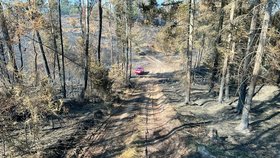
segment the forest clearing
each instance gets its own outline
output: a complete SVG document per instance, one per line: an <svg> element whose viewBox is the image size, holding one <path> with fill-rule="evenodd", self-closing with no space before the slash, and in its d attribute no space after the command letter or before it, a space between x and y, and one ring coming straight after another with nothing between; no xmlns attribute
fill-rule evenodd
<svg viewBox="0 0 280 158"><path fill-rule="evenodd" d="M179 158L280 158L280 13L278 0L253 0L249 1L233 0L177 0L145 0L139 1L123 0L0 0L0 7L0 145L0 158L77 158L106 157L129 158L156 157Z"/></svg>

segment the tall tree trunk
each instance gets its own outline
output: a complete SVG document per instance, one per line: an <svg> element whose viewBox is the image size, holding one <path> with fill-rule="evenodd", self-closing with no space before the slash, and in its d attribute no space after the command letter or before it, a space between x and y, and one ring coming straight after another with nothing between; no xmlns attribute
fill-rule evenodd
<svg viewBox="0 0 280 158"><path fill-rule="evenodd" d="M245 103L246 94L247 94L248 77L248 72L249 64L251 60L252 56L250 53L252 49L252 45L253 45L256 32L257 19L257 15L259 10L258 7L255 7L258 3L252 5L254 5L252 15L253 13L250 26L249 36L245 55L244 60L242 71L242 77L240 82L239 95L237 107L237 109L236 109L238 114L241 114L243 107Z"/></svg>
<svg viewBox="0 0 280 158"><path fill-rule="evenodd" d="M200 61L201 63L203 53L205 48L205 34L203 34L202 37L202 42L201 49L198 55L197 64L196 62L196 67L200 66Z"/></svg>
<svg viewBox="0 0 280 158"><path fill-rule="evenodd" d="M275 74L279 74L278 75L277 79L276 84L280 84L280 70L276 70L277 73Z"/></svg>
<svg viewBox="0 0 280 158"><path fill-rule="evenodd" d="M79 12L80 20L79 18L80 22L79 20L81 29L82 37L86 36L85 35L84 29L83 18L83 11L82 0L79 0Z"/></svg>
<svg viewBox="0 0 280 158"><path fill-rule="evenodd" d="M194 9L193 11L194 0L189 0L189 20L188 33L188 37L187 54L187 74L186 81L187 79L186 86L186 90L185 103L190 103L191 84L192 64L192 60L193 42L193 35L194 17Z"/></svg>
<svg viewBox="0 0 280 158"><path fill-rule="evenodd" d="M85 93L88 85L88 81L89 65L89 21L90 11L89 4L89 0L86 0L86 13L85 17L86 15L85 28L85 36L83 37L84 39L84 50L85 58L84 56L85 62L84 79L84 86L81 93L81 99L84 99L85 97Z"/></svg>
<svg viewBox="0 0 280 158"><path fill-rule="evenodd" d="M129 8L128 8L129 6L128 1L130 0L126 0L126 1L125 5L126 4L125 8L126 6L125 25L125 41L126 39L125 48L126 46L125 54L126 52L125 61L126 61L125 66L125 71L126 83L128 86L129 82Z"/></svg>
<svg viewBox="0 0 280 158"><path fill-rule="evenodd" d="M7 63L4 51L4 46L2 42L0 42L0 56L1 54L0 59L0 67L2 70L2 72L4 79L7 78L7 80L11 85L11 80L8 72L7 65L9 63Z"/></svg>
<svg viewBox="0 0 280 158"><path fill-rule="evenodd" d="M114 63L114 55L113 50L114 52L113 47L113 34L112 23L113 19L112 16L114 15L110 15L109 21L109 25L110 37L110 44L111 50L110 48L111 61L111 65L115 64ZM110 5L110 10L112 10L111 3Z"/></svg>
<svg viewBox="0 0 280 158"><path fill-rule="evenodd" d="M121 59L122 57L122 64L121 62L122 68L122 69L124 72L124 74L126 74L125 70L126 56L126 49L125 42L122 41L121 44L122 42L122 54Z"/></svg>
<svg viewBox="0 0 280 158"><path fill-rule="evenodd" d="M220 103L222 103L223 99L224 87L226 87L226 90L225 95L228 100L229 94L229 80L230 76L229 71L229 59L231 54L234 53L234 48L233 48L235 44L232 44L235 42L232 42L232 33L230 32L228 36L228 51L231 47L231 51L230 53L226 53L224 58L224 62L222 70L222 74L220 86L218 101ZM233 27L234 13L236 4L235 0L234 0L231 6L230 19L230 25L231 31Z"/></svg>
<svg viewBox="0 0 280 158"><path fill-rule="evenodd" d="M202 52L204 48L205 36L205 34L203 34L201 40L202 41L201 44L200 48L196 56L196 58L194 62L196 62L194 64L194 68L197 68L199 65L199 61L202 59L200 57Z"/></svg>
<svg viewBox="0 0 280 158"><path fill-rule="evenodd" d="M126 84L129 84L129 48L128 44L129 46L128 33L126 33L127 38L126 36L126 41L125 48L126 46L125 55L126 53L125 58L125 72L126 80Z"/></svg>
<svg viewBox="0 0 280 158"><path fill-rule="evenodd" d="M120 61L121 57L120 58L120 53L117 53L116 56L116 60L118 67L120 65ZM119 49L119 43L121 43L117 40L120 38L117 37L116 43L117 47L117 51L115 52L120 52Z"/></svg>
<svg viewBox="0 0 280 158"><path fill-rule="evenodd" d="M80 24L81 36L81 41L83 49L84 51L85 41L85 27L83 22L84 16L84 11L83 7L84 9L82 2L82 0L79 0L79 8L78 6L79 10L79 20ZM81 57L81 62L84 67L85 64L85 54L83 50Z"/></svg>
<svg viewBox="0 0 280 158"><path fill-rule="evenodd" d="M38 86L39 79L38 72L38 54L36 49L35 40L35 34L33 34L33 43L32 41L33 46L33 50L35 55L34 58L34 66L35 80L35 86Z"/></svg>
<svg viewBox="0 0 280 158"><path fill-rule="evenodd" d="M242 130L247 130L249 125L249 113L252 103L252 101L254 93L257 80L259 74L263 56L265 46L266 42L266 38L270 20L271 16L272 8L273 5L272 0L268 0L266 8L264 12L264 16L262 26L258 47L256 54L255 62L252 76L251 81L249 87L248 94L245 105L244 104L241 120L241 124L240 122L239 129Z"/></svg>
<svg viewBox="0 0 280 158"><path fill-rule="evenodd" d="M230 87L231 71L232 65L234 57L236 44L235 42L232 42L232 46L229 58L226 76L225 89L225 100L228 101L230 97Z"/></svg>
<svg viewBox="0 0 280 158"><path fill-rule="evenodd" d="M2 33L5 44L8 49L8 51L11 64L12 62L13 68L13 75L16 82L17 82L18 78L18 68L16 63L15 54L12 46L10 37L6 23L6 19L4 14L2 2L0 2L0 26Z"/></svg>
<svg viewBox="0 0 280 158"><path fill-rule="evenodd" d="M129 35L128 39L127 43L128 47L129 60L128 58L129 62L127 63L129 63L128 67L129 75L128 74L129 81L129 83L131 78L132 64L132 37L130 35L131 35L132 23L133 10L132 6L133 8L132 3L133 3L132 0L128 0L128 4L127 2L128 6L128 35Z"/></svg>
<svg viewBox="0 0 280 158"><path fill-rule="evenodd" d="M228 101L229 101L230 97L230 79L231 77L230 72L231 74L230 70L231 72L230 66L230 62L227 68L226 78L225 87L225 99L223 100Z"/></svg>
<svg viewBox="0 0 280 158"><path fill-rule="evenodd" d="M214 42L214 52L213 50L214 56L214 62L211 75L209 88L209 92L213 92L212 91L215 85L216 79L217 81L217 77L219 62L219 53L217 48L218 46L221 42L221 35L220 31L221 31L223 27L224 15L224 9L223 9L225 5L225 0L221 0L221 6L219 14L219 20L217 30L218 35L217 36Z"/></svg>
<svg viewBox="0 0 280 158"><path fill-rule="evenodd" d="M53 56L54 54L53 59L53 78L55 82L56 79L56 55L54 52Z"/></svg>
<svg viewBox="0 0 280 158"><path fill-rule="evenodd" d="M55 28L54 23L53 14L54 10L50 3L49 4L49 8L50 14L49 12L50 17L51 27L51 32L52 40L54 51L54 60L53 58L54 62L53 61L54 65L53 67L54 67L53 73L54 79L55 81L56 73L56 62L57 64L59 78L61 89L63 89L63 80L61 72L61 67L60 63L59 54L57 43Z"/></svg>
<svg viewBox="0 0 280 158"><path fill-rule="evenodd" d="M99 10L99 29L98 44L97 54L98 62L99 66L101 63L101 46L102 30L102 19L103 21L102 14L103 13L102 6L102 0L99 0L98 6Z"/></svg>
<svg viewBox="0 0 280 158"><path fill-rule="evenodd" d="M129 47L130 45L129 49L130 47L129 52L130 56L130 60L129 73L129 78L133 77L132 76L132 43L130 39L129 43Z"/></svg>
<svg viewBox="0 0 280 158"><path fill-rule="evenodd" d="M60 37L61 45L62 65L62 78L63 82L62 87L63 98L66 98L66 83L65 79L66 81L65 74L65 64L64 49L63 37L62 26L61 11L61 0L59 0L58 6L59 14L59 23Z"/></svg>
<svg viewBox="0 0 280 158"><path fill-rule="evenodd" d="M219 103L222 103L223 99L223 94L225 82L225 78L227 70L228 65L228 61L229 57L227 53L225 56L223 67L222 70L222 75L221 79L220 88L218 100Z"/></svg>
<svg viewBox="0 0 280 158"><path fill-rule="evenodd" d="M58 49L57 44L56 38L54 34L52 35L52 40L54 48L54 78L55 76L55 66L57 61L57 65L59 77L61 85L62 90L63 88L63 79L61 71L61 67L60 62Z"/></svg>
<svg viewBox="0 0 280 158"><path fill-rule="evenodd" d="M229 61L227 62L229 62L227 66L225 82L225 93L224 100L227 101L229 100L230 96L230 88L229 85L230 87L230 83L231 73L230 75L231 71L230 73L231 69L230 67L231 63L231 60L229 56Z"/></svg>
<svg viewBox="0 0 280 158"><path fill-rule="evenodd" d="M230 32L230 36L231 36L228 40L229 48L231 49L229 57L229 61L227 62L229 62L227 66L226 80L225 85L225 100L228 101L230 96L230 86L231 70L233 61L235 54L235 48L236 44L234 40L232 40L232 36L233 36L232 32ZM232 6L230 16L230 29L233 30L234 28L234 16L236 5L238 0L234 0Z"/></svg>
<svg viewBox="0 0 280 158"><path fill-rule="evenodd" d="M36 35L38 39L39 45L40 50L42 55L45 67L46 73L49 79L51 80L51 75L47 59L45 53L43 46L43 43L39 32L36 30Z"/></svg>
<svg viewBox="0 0 280 158"><path fill-rule="evenodd" d="M20 54L20 71L24 70L23 69L23 54L22 49L21 38L18 34L18 42L19 42L18 46Z"/></svg>

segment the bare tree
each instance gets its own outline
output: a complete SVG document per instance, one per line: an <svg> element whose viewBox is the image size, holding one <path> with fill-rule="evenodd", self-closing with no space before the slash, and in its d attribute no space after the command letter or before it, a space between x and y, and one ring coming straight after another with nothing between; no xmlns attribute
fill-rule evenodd
<svg viewBox="0 0 280 158"><path fill-rule="evenodd" d="M222 103L223 99L224 87L227 87L226 90L225 95L227 100L229 97L229 79L230 77L229 72L229 68L228 64L230 56L234 53L234 49L235 45L233 41L232 40L232 32L230 32L228 36L228 49L232 48L230 53L225 53L224 61L222 71L222 75L221 79L219 95L218 100L219 103ZM233 0L231 7L230 18L230 27L232 30L233 26L234 14L236 4L235 0ZM226 86L225 85L226 83Z"/></svg>
<svg viewBox="0 0 280 158"><path fill-rule="evenodd" d="M242 111L244 105L247 92L248 78L248 72L249 64L251 60L252 55L251 54L253 44L256 32L257 18L258 11L258 7L255 6L259 3L258 0L256 0L256 2L252 4L253 9L251 21L249 33L249 36L247 44L246 51L244 58L243 64L241 82L240 80L239 96L237 108L237 112L240 114Z"/></svg>
<svg viewBox="0 0 280 158"><path fill-rule="evenodd" d="M192 60L193 44L193 38L194 20L194 7L195 1L193 0L189 0L189 16L188 29L187 52L187 58L186 65L187 69L186 80L186 90L185 103L190 103L191 84L192 64Z"/></svg>
<svg viewBox="0 0 280 158"><path fill-rule="evenodd" d="M22 49L21 38L19 34L18 37L18 46L20 54L20 71L24 70L23 69L23 65L24 67L23 62L23 53Z"/></svg>
<svg viewBox="0 0 280 158"><path fill-rule="evenodd" d="M81 98L84 99L85 97L85 93L87 88L88 82L89 66L89 21L90 13L89 0L86 0L86 13L85 17L86 15L85 28L85 33L83 39L84 37L84 51L85 57L84 55L85 62L84 79L84 86L81 93Z"/></svg>
<svg viewBox="0 0 280 158"><path fill-rule="evenodd" d="M61 0L59 0L58 4L59 16L59 29L60 35L61 47L62 63L62 81L63 79L62 88L63 98L66 98L66 88L65 73L65 66L64 49L63 36L62 27L61 12Z"/></svg>
<svg viewBox="0 0 280 158"><path fill-rule="evenodd" d="M221 35L220 31L221 31L223 27L224 15L224 9L223 9L225 5L225 0L221 0L221 6L219 14L219 20L217 28L217 32L218 34L214 42L214 49L213 53L214 53L213 57L214 61L210 80L209 92L211 92L213 90L216 80L218 71L219 59L218 45L221 43Z"/></svg>
<svg viewBox="0 0 280 158"><path fill-rule="evenodd" d="M82 34L82 36L83 38L85 34L84 30L83 17L83 11L82 0L79 0L79 13L80 19L79 20Z"/></svg>
<svg viewBox="0 0 280 158"><path fill-rule="evenodd" d="M41 38L40 34L38 30L34 31L36 32L36 35L38 40L39 46L43 59L45 67L46 73L49 79L51 80L51 75L49 67L47 58L45 52L43 45L43 42Z"/></svg>
<svg viewBox="0 0 280 158"><path fill-rule="evenodd" d="M99 30L98 43L97 56L98 60L98 64L101 64L101 46L102 30L102 23L103 19L102 14L103 14L102 5L102 0L99 0L98 6L99 10Z"/></svg>
<svg viewBox="0 0 280 158"><path fill-rule="evenodd" d="M125 61L126 59L125 66L125 70L126 84L129 84L129 78L130 80L129 71L129 60L130 62L129 57L129 8L130 0L126 0L125 7L125 42L126 40L125 45L126 48L125 53Z"/></svg>
<svg viewBox="0 0 280 158"><path fill-rule="evenodd" d="M33 34L33 38L32 42L34 54L34 66L35 80L35 86L38 86L39 79L38 74L38 54L36 49L35 40L35 34Z"/></svg>
<svg viewBox="0 0 280 158"><path fill-rule="evenodd" d="M253 72L250 84L249 86L248 95L246 99L246 102L243 108L241 122L238 128L241 130L245 130L248 129L249 123L249 113L252 103L252 101L259 73L260 73L260 69L264 52L264 50L266 42L266 38L270 20L271 16L272 8L273 5L272 0L267 0L267 3L266 8L264 12L264 16L262 24L262 28L259 41L258 48L256 54L255 62L253 70Z"/></svg>
<svg viewBox="0 0 280 158"><path fill-rule="evenodd" d="M58 72L61 86L62 90L63 88L63 79L61 71L61 67L60 63L59 54L57 43L57 39L56 34L54 21L53 14L54 10L52 5L51 7L51 3L49 3L49 9L50 13L49 14L50 18L51 30L52 41L53 45L54 57L54 64L53 68L54 66L53 75L55 80L56 68L56 61L57 63Z"/></svg>
<svg viewBox="0 0 280 158"><path fill-rule="evenodd" d="M0 4L0 27L2 31L3 38L6 46L8 50L10 61L12 63L13 67L13 72L15 81L19 80L18 79L18 68L16 63L15 54L12 46L10 37L6 22L6 20L3 10L3 6L1 1Z"/></svg>
<svg viewBox="0 0 280 158"><path fill-rule="evenodd" d="M4 51L4 46L2 42L0 42L0 66L1 74L4 76L0 76L4 78L2 79L5 80L7 79L8 83L12 84L11 83L11 82L9 74L7 68L7 63Z"/></svg>
<svg viewBox="0 0 280 158"><path fill-rule="evenodd" d="M112 14L111 16L111 12L109 14L109 25L110 39L110 44L111 50L110 48L111 60L111 65L115 64L114 63L114 56L113 41L113 31L112 27L113 19L114 19ZM110 11L112 10L112 7L110 2L109 6L110 4Z"/></svg>

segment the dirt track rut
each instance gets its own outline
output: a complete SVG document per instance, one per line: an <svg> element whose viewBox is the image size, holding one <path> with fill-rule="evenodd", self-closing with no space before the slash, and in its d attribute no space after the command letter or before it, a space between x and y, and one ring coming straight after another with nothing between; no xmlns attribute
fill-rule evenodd
<svg viewBox="0 0 280 158"><path fill-rule="evenodd" d="M178 119L175 111L168 102L167 96L163 94L161 85L164 85L164 81L169 80L172 72L169 68L171 66L151 56L147 56L146 58L149 64L145 69L150 72L148 75L133 78L132 81L136 83L136 87L132 90L127 90L123 103L119 106L117 111L113 112L112 116L108 118L98 131L91 131L92 134L83 140L86 145L79 150L79 157L129 157L133 156L138 157L161 157L164 155L167 157L179 157L184 154L179 152L185 152L183 141L182 141L171 131L183 124Z"/></svg>

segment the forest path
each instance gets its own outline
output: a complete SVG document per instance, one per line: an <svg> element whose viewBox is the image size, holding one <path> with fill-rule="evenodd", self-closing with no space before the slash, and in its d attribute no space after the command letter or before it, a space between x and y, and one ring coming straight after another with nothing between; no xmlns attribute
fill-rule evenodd
<svg viewBox="0 0 280 158"><path fill-rule="evenodd" d="M79 149L79 157L161 157L179 157L185 153L184 141L180 141L180 137L173 133L175 129L183 124L177 119L176 111L169 104L169 99L163 92L162 86L171 80L173 73L177 70L173 63L166 60L158 59L153 56L147 55L141 59L141 63L144 59L146 64L145 69L149 74L141 76L133 76L132 81L136 83L135 88L125 91L124 100L118 107L119 110L113 111L111 117L106 120L106 121L98 131L88 132L92 135L87 137L82 141L85 145Z"/></svg>
<svg viewBox="0 0 280 158"><path fill-rule="evenodd" d="M183 142L176 134L172 133L172 129L173 130L182 125L182 124L177 118L177 114L174 108L169 104L170 102L169 97L163 92L163 88L166 87L168 82L173 82L172 77L173 79L174 72L178 70L179 66L167 58L157 58L153 56L148 55L144 57L149 63L145 69L149 74L145 76L136 79L137 81L137 85L142 86L143 91L145 91L145 104L141 104L142 115L140 115L142 121L140 122L138 126L141 130L141 136L139 140L135 141L137 145L141 150L144 157L179 157L184 154L185 150Z"/></svg>

